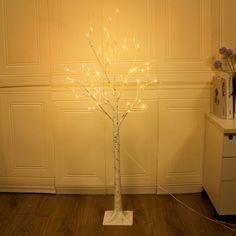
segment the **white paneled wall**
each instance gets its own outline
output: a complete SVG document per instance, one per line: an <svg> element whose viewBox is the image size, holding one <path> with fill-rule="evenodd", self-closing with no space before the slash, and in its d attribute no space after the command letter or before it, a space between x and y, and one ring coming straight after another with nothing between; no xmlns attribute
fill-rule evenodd
<svg viewBox="0 0 236 236"><path fill-rule="evenodd" d="M196 88L190 88L187 90L181 90L181 95L173 91L172 95L167 92L169 98L160 99L159 104L159 142L158 165L158 184L166 187L170 192L178 192L199 191L201 190L202 176L202 162L204 135L204 114L209 111L209 95L208 90L204 90Z"/></svg>
<svg viewBox="0 0 236 236"><path fill-rule="evenodd" d="M136 61L140 63L151 61L150 78L157 78L160 82L159 87L146 90L142 97L148 108L146 112L137 110L130 114L124 122L121 129L121 158L123 191L133 193L162 193L157 187L159 183L173 192L192 192L201 191L204 131L204 113L209 111L211 71L212 56L216 56L219 46L235 47L236 36L233 10L236 6L236 2L232 0L103 0L0 0L0 191L11 191L55 192L64 193L106 193L112 191L113 179L113 168L111 130L111 123L101 114L87 110L90 102L87 98L75 99L66 83L65 68L78 69L83 64L95 65L95 60L88 46L85 36L90 25L94 25L95 33L94 39L96 46L102 46L105 42L103 32L107 18L116 8L120 9L119 19L113 21L112 33L117 40L134 36L139 40L141 48ZM127 71L134 57L132 52L123 56L111 69L111 73ZM130 86L122 101L128 101L134 92L134 87Z"/></svg>
<svg viewBox="0 0 236 236"><path fill-rule="evenodd" d="M51 102L50 100L51 94L47 91L36 91L31 89L29 90L24 90L4 91L1 96L1 115L2 153L2 157L5 174L0 180L3 190L8 190L8 188L13 187L20 190L22 186L25 188L21 191L27 191L27 185L31 188L28 191L38 191L38 188L44 191L53 191L54 179L53 164L54 166L53 155L53 138Z"/></svg>

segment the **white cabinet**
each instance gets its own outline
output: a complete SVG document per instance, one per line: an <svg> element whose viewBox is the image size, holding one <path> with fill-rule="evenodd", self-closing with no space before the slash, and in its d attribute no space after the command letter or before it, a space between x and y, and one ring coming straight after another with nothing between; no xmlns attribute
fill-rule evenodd
<svg viewBox="0 0 236 236"><path fill-rule="evenodd" d="M218 118L212 114L207 114L206 117L205 149L203 186L214 206L216 210L219 215L236 215L236 120L223 120Z"/></svg>

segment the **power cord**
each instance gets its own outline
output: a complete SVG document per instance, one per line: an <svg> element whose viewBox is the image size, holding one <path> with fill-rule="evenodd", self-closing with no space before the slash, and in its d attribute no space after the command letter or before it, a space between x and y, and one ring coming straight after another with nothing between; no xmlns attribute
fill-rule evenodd
<svg viewBox="0 0 236 236"><path fill-rule="evenodd" d="M165 192L178 202L179 204L183 205L183 206L197 215L209 221L213 222L222 226L234 232L236 232L236 229L231 227L236 227L236 224L233 224L226 222L212 219L200 213L194 209L187 205L172 194L163 187L158 184L157 186L162 190ZM227 226L228 225L230 226Z"/></svg>

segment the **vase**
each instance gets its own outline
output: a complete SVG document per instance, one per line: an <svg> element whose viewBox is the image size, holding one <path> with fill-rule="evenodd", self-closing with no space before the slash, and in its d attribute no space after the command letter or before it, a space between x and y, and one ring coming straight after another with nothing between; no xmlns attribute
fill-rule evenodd
<svg viewBox="0 0 236 236"><path fill-rule="evenodd" d="M236 100L235 102L236 98L236 75L235 72L232 76L232 88L233 102L233 118L236 118L236 113L235 115L236 106L235 108L236 104Z"/></svg>
<svg viewBox="0 0 236 236"><path fill-rule="evenodd" d="M236 74L233 74L232 77L232 81L233 87L232 85L233 89L232 93L235 94L236 94Z"/></svg>

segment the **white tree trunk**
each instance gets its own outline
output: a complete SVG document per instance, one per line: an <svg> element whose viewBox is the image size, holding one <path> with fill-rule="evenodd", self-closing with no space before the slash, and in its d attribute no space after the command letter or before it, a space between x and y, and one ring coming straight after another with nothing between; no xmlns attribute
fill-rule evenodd
<svg viewBox="0 0 236 236"><path fill-rule="evenodd" d="M114 211L122 211L122 207L121 190L121 185L120 166L120 141L119 126L118 107L118 103L116 98L114 98L114 102L113 121L113 144L114 164Z"/></svg>
<svg viewBox="0 0 236 236"><path fill-rule="evenodd" d="M131 211L123 211L122 205L121 188L120 164L120 138L119 129L118 100L117 94L115 92L114 96L113 105L113 144L114 166L114 210L112 211L106 211L104 216L103 225L132 225L133 223L133 212Z"/></svg>

